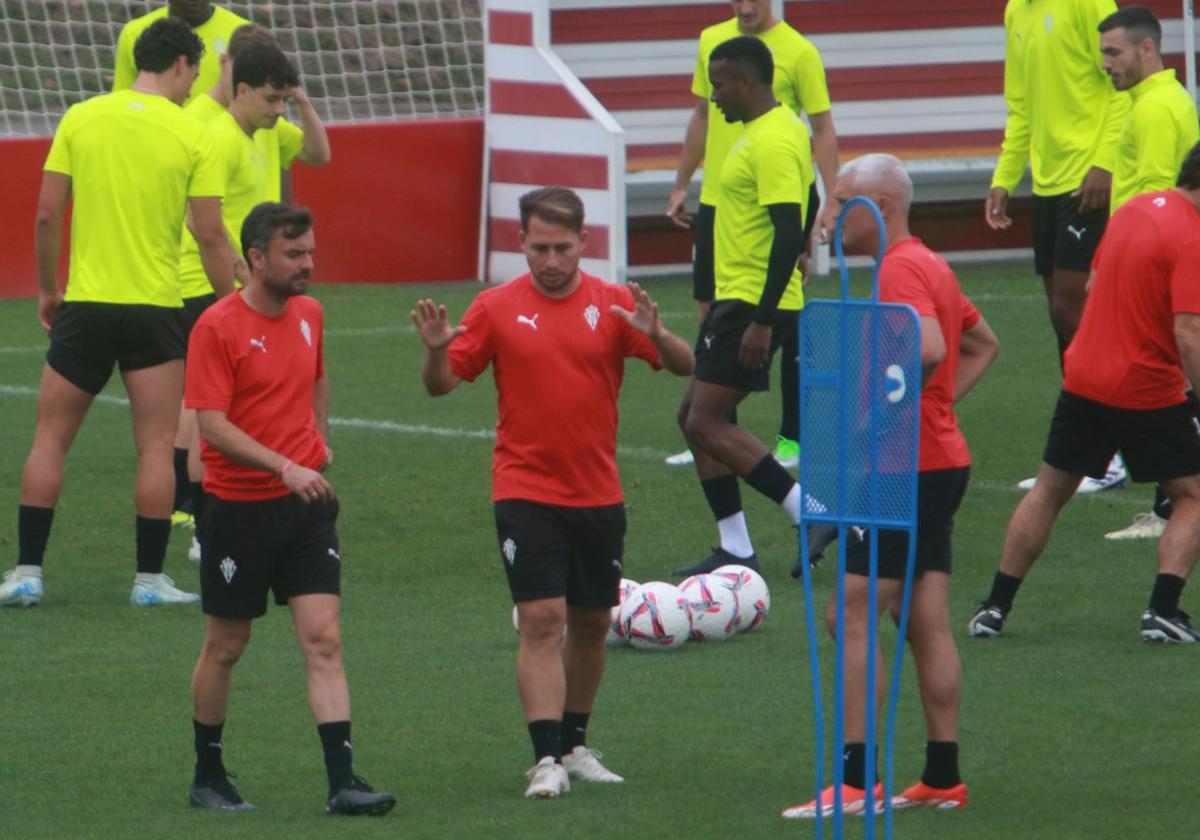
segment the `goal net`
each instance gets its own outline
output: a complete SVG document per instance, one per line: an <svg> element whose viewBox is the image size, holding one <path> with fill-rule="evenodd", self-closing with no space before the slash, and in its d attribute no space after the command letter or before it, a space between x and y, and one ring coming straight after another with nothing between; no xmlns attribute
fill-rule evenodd
<svg viewBox="0 0 1200 840"><path fill-rule="evenodd" d="M480 116L484 106L483 0L284 0L280 2L234 2L218 4L274 31L284 51L294 59L308 93L323 121L334 122ZM166 0L0 0L0 135L49 135L68 106L111 88L117 36L123 23L163 5Z"/></svg>

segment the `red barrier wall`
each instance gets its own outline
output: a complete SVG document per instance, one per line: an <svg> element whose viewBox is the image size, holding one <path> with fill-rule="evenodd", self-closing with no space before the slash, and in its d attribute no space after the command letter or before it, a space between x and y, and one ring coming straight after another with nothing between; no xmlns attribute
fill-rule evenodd
<svg viewBox="0 0 1200 840"><path fill-rule="evenodd" d="M483 151L483 119L465 119L393 123L336 125L329 128L334 160L320 170L297 164L293 169L295 201L313 208L318 239L317 280L323 283L360 282L376 283L475 279L477 275ZM37 287L32 243L34 211L49 138L0 139L5 182L0 210L0 297L33 296Z"/></svg>

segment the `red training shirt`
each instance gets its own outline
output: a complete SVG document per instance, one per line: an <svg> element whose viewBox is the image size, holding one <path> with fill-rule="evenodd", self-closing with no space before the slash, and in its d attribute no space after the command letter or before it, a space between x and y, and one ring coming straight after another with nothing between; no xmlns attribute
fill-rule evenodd
<svg viewBox="0 0 1200 840"><path fill-rule="evenodd" d="M1064 356L1064 390L1113 407L1128 409L1162 408L1183 403L1186 383L1174 334L1175 313L1200 313L1200 214L1192 202L1172 189L1139 195L1126 203L1112 216L1093 260L1094 275L1079 327Z"/></svg>
<svg viewBox="0 0 1200 840"><path fill-rule="evenodd" d="M962 333L972 328L980 320L980 313L962 292L954 272L944 260L913 236L896 242L887 249L880 267L879 277L880 301L908 304L922 317L935 317L940 325L946 347L945 356L921 390L918 471L926 471L970 466L971 460L966 440L958 427L953 407Z"/></svg>
<svg viewBox="0 0 1200 840"><path fill-rule="evenodd" d="M567 507L593 507L619 503L623 499L615 461L619 393L626 357L639 357L658 369L658 350L648 338L608 310L613 303L632 311L633 301L629 290L582 272L582 283L566 298L550 298L536 289L528 272L504 285L483 291L472 302L460 323L468 328L448 348L452 370L461 380L474 381L491 362L498 395L498 422L493 464L493 500L517 499Z"/></svg>
<svg viewBox="0 0 1200 840"><path fill-rule="evenodd" d="M224 297L202 313L191 333L187 358L185 407L226 411L229 420L256 441L307 468L320 469L325 459L325 443L316 426L313 402L315 382L323 376L323 311L317 300L303 295L289 299L284 314L273 319L248 307L239 292ZM253 501L280 497L290 492L277 475L239 464L202 440L201 456L206 468L204 491L229 501Z"/></svg>

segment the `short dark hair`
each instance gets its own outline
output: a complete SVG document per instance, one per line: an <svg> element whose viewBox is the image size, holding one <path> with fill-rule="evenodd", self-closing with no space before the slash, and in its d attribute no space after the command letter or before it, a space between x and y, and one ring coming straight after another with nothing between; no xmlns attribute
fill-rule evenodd
<svg viewBox="0 0 1200 840"><path fill-rule="evenodd" d="M535 216L545 222L562 225L578 233L582 231L584 219L584 206L581 199L573 190L559 186L550 186L531 191L521 196L519 203L522 230L528 232L529 219Z"/></svg>
<svg viewBox="0 0 1200 840"><path fill-rule="evenodd" d="M181 19L167 17L157 21L147 28L138 38L134 46L134 62L137 70L152 73L163 73L170 69L180 56L185 56L189 66L197 66L204 51L204 44L188 24Z"/></svg>
<svg viewBox="0 0 1200 840"><path fill-rule="evenodd" d="M1103 19L1098 26L1098 32L1104 33L1117 28L1124 28L1130 41L1136 44L1147 38L1152 39L1156 49L1161 51L1162 28L1160 22L1151 10L1141 5L1130 5L1122 8Z"/></svg>
<svg viewBox="0 0 1200 840"><path fill-rule="evenodd" d="M265 27L254 23L249 23L236 28L229 39L226 52L231 60L235 60L245 49L253 45L263 44L278 47L278 43L273 33Z"/></svg>
<svg viewBox="0 0 1200 840"><path fill-rule="evenodd" d="M241 230L242 255L249 266L249 250L254 249L265 252L272 238L278 233L288 240L297 239L309 231L313 225L312 212L307 208L272 202L263 202L253 208L243 222Z"/></svg>
<svg viewBox="0 0 1200 840"><path fill-rule="evenodd" d="M239 84L244 83L253 88L258 88L268 84L275 88L288 89L299 84L297 72L289 59L277 46L265 43L257 42L246 45L234 58L232 76L233 90L236 95Z"/></svg>
<svg viewBox="0 0 1200 840"><path fill-rule="evenodd" d="M709 63L721 60L737 65L747 75L767 86L771 86L773 82L774 61L770 50L760 39L749 36L739 36L718 45L710 54Z"/></svg>
<svg viewBox="0 0 1200 840"><path fill-rule="evenodd" d="M1200 143L1196 143L1189 152L1182 163L1176 186L1185 189L1193 190L1200 189Z"/></svg>

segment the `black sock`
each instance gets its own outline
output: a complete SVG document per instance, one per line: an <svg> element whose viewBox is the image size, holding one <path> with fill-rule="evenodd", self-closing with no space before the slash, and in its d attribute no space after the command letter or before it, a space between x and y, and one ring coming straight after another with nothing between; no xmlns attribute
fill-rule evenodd
<svg viewBox="0 0 1200 840"><path fill-rule="evenodd" d="M586 734L590 713L584 713L565 711L562 722L561 731L561 749L563 754L569 754L578 746L586 746Z"/></svg>
<svg viewBox="0 0 1200 840"><path fill-rule="evenodd" d="M562 730L563 722L559 720L542 719L528 722L528 729L535 755L535 762L547 756L552 756L556 762L561 763L562 751Z"/></svg>
<svg viewBox="0 0 1200 840"><path fill-rule="evenodd" d="M167 547L169 541L171 526L170 519L152 519L138 515L136 519L135 531L136 535L137 573L159 574L163 572Z"/></svg>
<svg viewBox="0 0 1200 840"><path fill-rule="evenodd" d="M1169 520L1172 514L1173 507L1170 500L1163 491L1160 485L1156 485L1155 497L1152 511L1162 519Z"/></svg>
<svg viewBox="0 0 1200 840"><path fill-rule="evenodd" d="M862 790L866 789L865 776L865 743L859 742L849 742L844 745L843 765L844 769L844 783L855 788ZM878 781L878 771L874 776Z"/></svg>
<svg viewBox="0 0 1200 840"><path fill-rule="evenodd" d="M736 514L742 510L742 504L737 474L730 474L702 480L701 485L703 492L715 519L719 521Z"/></svg>
<svg viewBox="0 0 1200 840"><path fill-rule="evenodd" d="M779 504L783 503L797 482L789 471L778 463L769 452L751 470L744 478L751 487Z"/></svg>
<svg viewBox="0 0 1200 840"><path fill-rule="evenodd" d="M1186 580L1176 575L1159 573L1156 577L1152 591L1149 607L1162 616L1169 617L1175 616L1179 610L1179 602Z"/></svg>
<svg viewBox="0 0 1200 840"><path fill-rule="evenodd" d="M19 544L17 565L42 566L55 509L20 505L18 515L18 540Z"/></svg>
<svg viewBox="0 0 1200 840"><path fill-rule="evenodd" d="M1011 610L1013 600L1024 579L1007 575L997 570L994 577L992 588L986 603L1000 608L1006 616Z"/></svg>
<svg viewBox="0 0 1200 840"><path fill-rule="evenodd" d="M221 742L223 723L208 726L193 719L196 759L194 784L201 785L226 776L226 772L223 762L223 747Z"/></svg>
<svg viewBox="0 0 1200 840"><path fill-rule="evenodd" d="M958 745L956 741L928 741L926 748L926 762L921 781L930 787L941 789L951 788L959 784L961 780L958 764Z"/></svg>
<svg viewBox="0 0 1200 840"><path fill-rule="evenodd" d="M173 457L175 484L175 492L173 510L193 513L189 491L189 481L187 468L188 454L188 449L175 447Z"/></svg>
<svg viewBox="0 0 1200 840"><path fill-rule="evenodd" d="M193 515L198 523L204 512L206 501L205 494L202 487L202 482L197 481L189 483Z"/></svg>
<svg viewBox="0 0 1200 840"><path fill-rule="evenodd" d="M352 723L348 720L319 724L317 728L323 749L331 796L347 784L353 776L352 763L352 749L350 737Z"/></svg>

